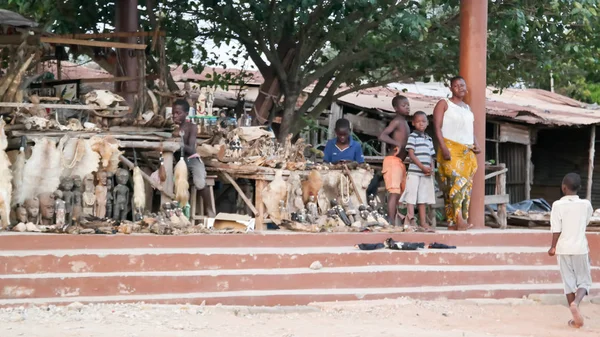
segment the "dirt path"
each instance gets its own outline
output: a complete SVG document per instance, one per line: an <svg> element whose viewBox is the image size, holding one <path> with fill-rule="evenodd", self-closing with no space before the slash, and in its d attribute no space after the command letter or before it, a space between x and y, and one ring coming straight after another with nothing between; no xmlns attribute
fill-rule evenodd
<svg viewBox="0 0 600 337"><path fill-rule="evenodd" d="M102 304L88 305L74 304L69 307L37 307L0 309L0 328L2 337L26 336L31 337L134 337L138 336L159 337L230 337L302 337L306 336L341 337L400 336L421 337L469 337L492 336L500 337L525 336L555 337L578 336L585 337L600 336L600 305L586 304L581 307L586 321L586 326L578 331L568 328L569 311L566 307L554 305L542 305L522 300L482 303L470 301L420 301L401 299L366 302L315 304L309 307L285 308L238 308L177 305L121 304Z"/></svg>

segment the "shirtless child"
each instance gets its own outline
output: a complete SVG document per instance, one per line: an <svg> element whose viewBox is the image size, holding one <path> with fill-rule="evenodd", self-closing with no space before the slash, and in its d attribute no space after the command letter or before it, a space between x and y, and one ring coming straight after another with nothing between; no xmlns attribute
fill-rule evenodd
<svg viewBox="0 0 600 337"><path fill-rule="evenodd" d="M408 100L405 96L400 95L393 97L392 105L397 115L382 132L378 139L388 145L388 155L384 158L382 171L386 187L389 194L388 199L388 209L389 223L393 225L402 225L396 222L396 216L398 203L405 187L406 175L406 168L404 163L407 153L405 148L410 131L406 118L409 114L410 110L410 105Z"/></svg>
<svg viewBox="0 0 600 337"><path fill-rule="evenodd" d="M206 172L204 164L196 151L196 142L198 129L196 124L186 121L190 106L186 100L179 99L174 102L172 109L173 113L173 121L179 126L178 133L173 136L179 137L183 130L183 151L188 169L193 183L195 187L201 194L208 217L214 217L215 215L211 203L210 189L206 188ZM176 157L181 154L179 150L175 154Z"/></svg>

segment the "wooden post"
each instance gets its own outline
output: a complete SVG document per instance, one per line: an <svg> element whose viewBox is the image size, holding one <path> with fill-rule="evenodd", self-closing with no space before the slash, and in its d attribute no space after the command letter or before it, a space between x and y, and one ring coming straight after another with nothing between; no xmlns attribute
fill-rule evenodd
<svg viewBox="0 0 600 337"><path fill-rule="evenodd" d="M334 102L331 105L331 113L329 117L328 139L331 139L335 137L335 124L337 120L343 117L343 107Z"/></svg>
<svg viewBox="0 0 600 337"><path fill-rule="evenodd" d="M257 209L257 213L255 219L255 228L257 231L261 231L265 230L264 225L264 219L265 207L263 201L263 190L266 186L268 182L264 180L255 180L255 205Z"/></svg>
<svg viewBox="0 0 600 337"><path fill-rule="evenodd" d="M480 147L481 153L477 155L478 168L473 179L473 187L471 200L469 221L477 228L483 228L485 220L485 156L486 102L486 87L487 35L488 1L474 0L461 0L460 5L460 75L465 78L468 89L466 100L474 114L474 133Z"/></svg>
<svg viewBox="0 0 600 337"><path fill-rule="evenodd" d="M57 80L62 80L62 68L61 61L59 58L57 61Z"/></svg>
<svg viewBox="0 0 600 337"><path fill-rule="evenodd" d="M166 172L166 180L164 183L164 190L168 193L173 194L174 188L174 157L173 152L169 152L165 151L163 154L164 164ZM161 205L172 200L162 193L161 198Z"/></svg>
<svg viewBox="0 0 600 337"><path fill-rule="evenodd" d="M526 158L525 168L526 172L525 187L525 199L527 200L531 199L531 184L532 186L531 177L531 157L532 153L531 144L531 133L532 132L528 131L529 135L529 141L527 145L526 143Z"/></svg>
<svg viewBox="0 0 600 337"><path fill-rule="evenodd" d="M589 155L588 172L587 181L586 198L591 201L592 199L592 194L593 174L594 168L595 152L596 130L596 125L592 125L591 130L590 142Z"/></svg>
<svg viewBox="0 0 600 337"><path fill-rule="evenodd" d="M507 229L507 204L497 204L497 215L499 224L501 229ZM503 173L496 176L496 182L495 195L506 195L506 172ZM504 170L507 166L504 164L499 164L499 169Z"/></svg>

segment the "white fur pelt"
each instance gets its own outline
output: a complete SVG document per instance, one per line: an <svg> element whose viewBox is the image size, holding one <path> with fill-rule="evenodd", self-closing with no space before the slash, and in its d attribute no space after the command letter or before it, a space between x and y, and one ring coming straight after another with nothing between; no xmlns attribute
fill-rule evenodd
<svg viewBox="0 0 600 337"><path fill-rule="evenodd" d="M78 176L82 177L98 171L100 160L100 154L92 150L91 144L90 140L73 138L67 141L62 152L63 160L63 169L62 176Z"/></svg>
<svg viewBox="0 0 600 337"><path fill-rule="evenodd" d="M188 173L188 169L184 159L181 157L175 168L174 174L175 178L175 198L179 203L181 207L185 207L189 200L190 195L189 190Z"/></svg>
<svg viewBox="0 0 600 337"><path fill-rule="evenodd" d="M145 207L146 198L145 193L145 186L141 171L139 167L135 166L133 170L133 197L134 205L137 210L143 211Z"/></svg>
<svg viewBox="0 0 600 337"><path fill-rule="evenodd" d="M11 202L12 186L12 173L10 168L11 164L8 156L5 151L7 147L8 143L4 129L5 123L3 119L0 119L0 218L0 227L3 229L7 228L9 224L9 219Z"/></svg>
<svg viewBox="0 0 600 337"><path fill-rule="evenodd" d="M23 175L23 185L18 196L17 203L21 204L27 199L35 197L42 193L54 193L59 186L62 169L62 152L56 147L56 142L46 138L42 138L41 140L37 140L35 146L33 147L31 156L25 164Z"/></svg>
<svg viewBox="0 0 600 337"><path fill-rule="evenodd" d="M23 185L23 176L26 159L25 156L25 150L19 151L12 167L12 171L13 175L12 180L12 185L13 189L12 194L12 202L11 206L15 207L17 199Z"/></svg>

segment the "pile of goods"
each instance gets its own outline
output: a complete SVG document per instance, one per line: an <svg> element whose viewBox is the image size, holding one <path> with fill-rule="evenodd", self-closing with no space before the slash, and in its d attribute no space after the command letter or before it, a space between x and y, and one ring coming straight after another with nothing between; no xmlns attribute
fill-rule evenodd
<svg viewBox="0 0 600 337"><path fill-rule="evenodd" d="M119 167L121 154L119 141L110 136L95 136L89 139L72 138L65 134L58 142L54 139L45 137L37 139L32 147L28 148L24 136L19 150L6 153L7 139L4 129L6 123L0 119L0 219L1 229L24 232L87 233L121 233L144 232L160 234L175 234L196 232L201 230L193 227L177 203L164 204L160 213L142 216L146 200L144 183L139 167L134 168L132 185L130 171Z"/></svg>
<svg viewBox="0 0 600 337"><path fill-rule="evenodd" d="M281 168L289 170L304 170L312 164L307 158L311 153L311 144L306 144L301 137L292 144L292 135L288 136L283 144L278 143L273 132L262 127L243 127L221 126L220 122L212 127L212 137L202 145L198 146L197 150L201 157L207 160L214 159L221 163L240 166L260 166L274 168Z"/></svg>
<svg viewBox="0 0 600 337"><path fill-rule="evenodd" d="M359 165L344 165L343 170L321 168L311 170L304 179L298 172L291 172L287 180L283 179L282 170L277 170L274 180L266 186L262 193L268 197L263 200L268 216L277 226L296 231L313 232L343 232L366 231L393 231L387 220L387 215L384 207L380 206L376 197L372 195L365 199L367 188L373 176L372 170L365 164ZM351 171L348 166L353 167Z"/></svg>

